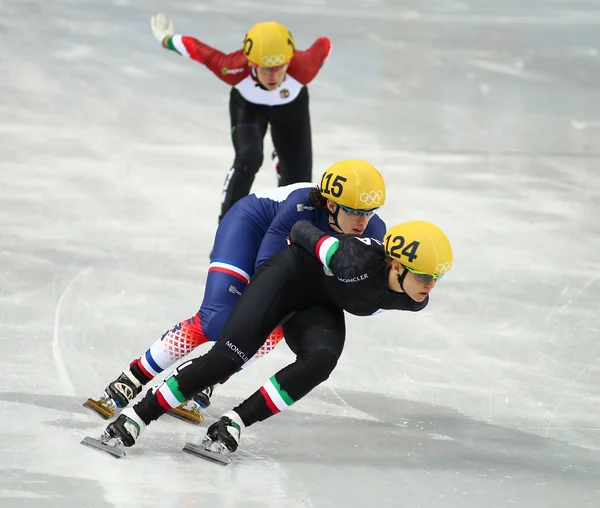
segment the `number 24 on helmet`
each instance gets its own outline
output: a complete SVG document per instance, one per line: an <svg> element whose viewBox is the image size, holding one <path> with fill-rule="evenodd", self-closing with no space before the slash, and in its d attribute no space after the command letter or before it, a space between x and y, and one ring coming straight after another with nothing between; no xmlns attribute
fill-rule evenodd
<svg viewBox="0 0 600 508"><path fill-rule="evenodd" d="M417 275L417 280L424 283L440 278L452 268L453 256L451 244L445 233L438 226L426 221L413 221L396 225L389 229L384 238L384 246L386 254L391 258L399 262L411 272Z"/></svg>

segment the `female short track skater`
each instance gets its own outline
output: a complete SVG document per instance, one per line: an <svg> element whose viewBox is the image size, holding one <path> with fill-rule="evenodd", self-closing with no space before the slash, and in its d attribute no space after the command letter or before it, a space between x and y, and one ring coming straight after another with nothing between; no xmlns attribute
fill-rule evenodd
<svg viewBox="0 0 600 508"><path fill-rule="evenodd" d="M350 233L382 240L385 233L385 224L374 212L385 203L385 184L379 171L368 162L360 160L346 160L335 163L326 170L318 187L310 183L298 184L248 196L239 201L225 216L218 227L201 307L195 315L168 330L140 357L132 361L119 377L109 384L99 399L90 399L84 404L106 418L115 417L115 409L126 407L148 382L203 343L218 340L226 320L257 266L287 246L292 226L299 220L307 220L327 234ZM211 387L206 387L204 391L175 410L175 415L193 422L200 421L199 410L210 405ZM264 356L276 346L282 336L279 329L272 334L258 351L256 357Z"/></svg>
<svg viewBox="0 0 600 508"><path fill-rule="evenodd" d="M331 44L329 38L321 37L306 51L296 49L293 37L287 28L276 22L262 22L253 26L244 37L242 49L226 54L205 44L194 38L175 33L173 23L161 13L151 18L151 29L162 46L204 64L220 79L232 87L229 104L232 140L235 152L234 164L228 173L224 184L220 220L235 202L249 193L256 174L263 162L263 139L270 124L272 139L278 159L278 177L280 186L312 180L312 149L308 91L306 86L315 78L330 52Z"/></svg>

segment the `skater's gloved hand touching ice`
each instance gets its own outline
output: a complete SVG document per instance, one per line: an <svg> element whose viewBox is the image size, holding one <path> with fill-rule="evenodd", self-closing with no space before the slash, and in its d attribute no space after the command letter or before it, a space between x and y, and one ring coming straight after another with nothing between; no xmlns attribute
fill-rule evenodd
<svg viewBox="0 0 600 508"><path fill-rule="evenodd" d="M162 13L158 13L156 16L152 16L151 21L151 28L154 35L157 40L162 44L166 37L170 37L174 35L174 27L173 22Z"/></svg>

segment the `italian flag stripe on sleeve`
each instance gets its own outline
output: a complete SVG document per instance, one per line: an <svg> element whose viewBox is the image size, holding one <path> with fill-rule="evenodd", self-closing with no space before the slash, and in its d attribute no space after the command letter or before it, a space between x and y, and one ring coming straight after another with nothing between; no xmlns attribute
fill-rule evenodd
<svg viewBox="0 0 600 508"><path fill-rule="evenodd" d="M174 34L173 36L168 38L167 40L162 43L167 48L176 52L185 57L191 57L185 45L184 41L184 37L179 34Z"/></svg>
<svg viewBox="0 0 600 508"><path fill-rule="evenodd" d="M333 255L337 250L339 246L339 240L331 236L323 236L318 242L316 246L315 251L317 256L325 267L329 268L329 263Z"/></svg>

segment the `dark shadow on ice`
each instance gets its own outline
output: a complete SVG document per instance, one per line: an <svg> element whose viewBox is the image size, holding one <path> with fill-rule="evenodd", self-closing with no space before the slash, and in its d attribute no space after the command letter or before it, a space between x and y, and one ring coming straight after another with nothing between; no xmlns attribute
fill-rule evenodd
<svg viewBox="0 0 600 508"><path fill-rule="evenodd" d="M283 463L344 465L379 469L420 470L463 473L473 475L503 478L513 476L517 470L522 481L539 482L572 480L596 486L600 478L600 453L563 442L475 420L449 408L392 398L382 394L337 390L352 415L357 410L368 416L364 419L310 413L310 399L303 406L303 412L288 411L246 430L236 461L240 465L261 460L273 460ZM103 421L81 406L81 401L74 397L9 392L0 394L0 401L16 402L70 413L89 414L87 421L66 418L46 423L52 426L76 430L102 427ZM205 424L195 427L164 416L161 420L172 428L172 434L165 441L164 434L159 442L152 437L154 427L150 427L143 437L145 445L155 453L172 453L197 433L200 438L210 423L222 413L239 403L239 398L217 397L209 409ZM338 406L343 411L339 398L331 396L323 387L309 397Z"/></svg>
<svg viewBox="0 0 600 508"><path fill-rule="evenodd" d="M73 396L65 396L50 394L37 394L22 392L2 392L0 395L0 401L13 402L66 412L70 414L76 413L83 414L89 412L81 405L85 401Z"/></svg>
<svg viewBox="0 0 600 508"><path fill-rule="evenodd" d="M336 390L351 409L357 410L377 420L359 419L289 411L248 429L242 439L242 445L237 456L245 461L256 460L256 456L286 463L307 463L339 465L386 469L442 471L501 478L512 476L517 472L522 479L546 482L550 479L559 482L570 480L596 485L600 479L600 452L587 449L556 440L474 420L452 409L392 398L381 394ZM319 390L311 396L333 403L335 399L328 400L327 390ZM228 408L221 397L218 405L224 409ZM217 407L216 403L211 412L212 417ZM237 402L232 400L230 408Z"/></svg>

